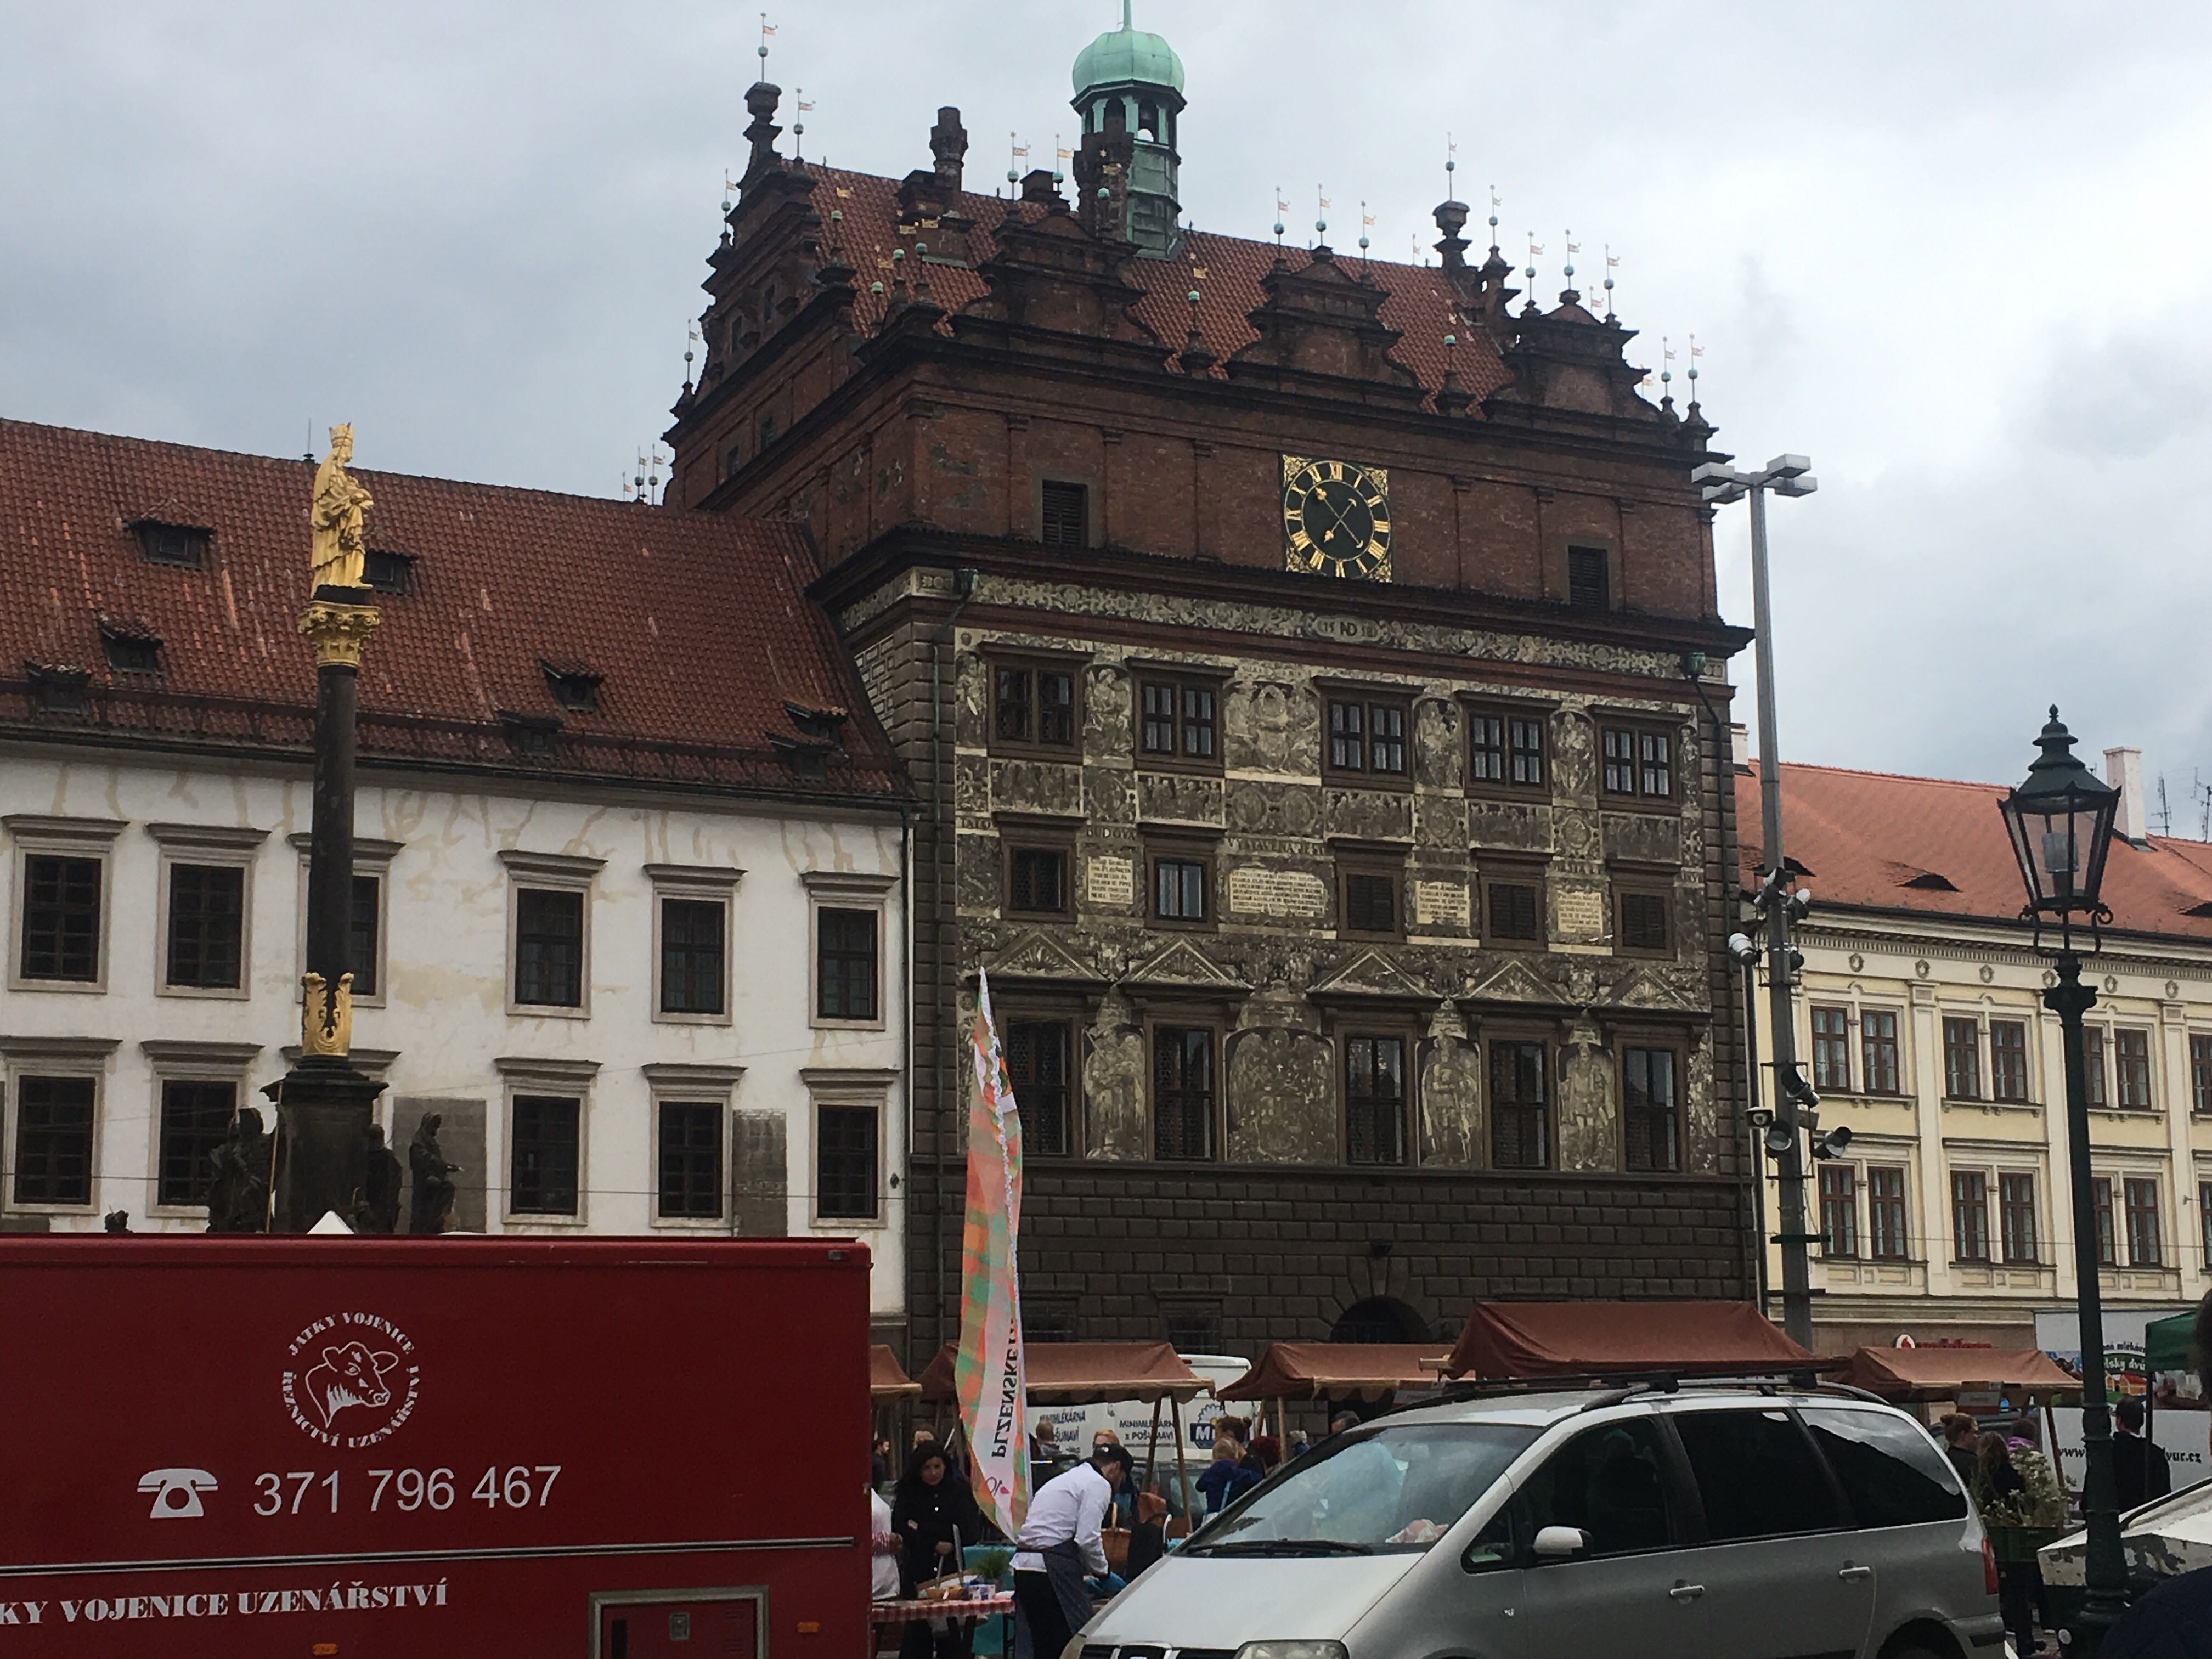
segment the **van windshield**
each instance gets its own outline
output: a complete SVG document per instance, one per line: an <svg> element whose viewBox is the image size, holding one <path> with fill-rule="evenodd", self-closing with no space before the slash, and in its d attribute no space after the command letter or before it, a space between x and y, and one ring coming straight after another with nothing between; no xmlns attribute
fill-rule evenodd
<svg viewBox="0 0 2212 1659"><path fill-rule="evenodd" d="M1185 1556L1315 1555L1418 1553L1426 1550L1468 1510L1540 1431L1522 1425L1408 1423L1346 1437L1288 1467L1223 1513L1181 1553Z"/></svg>

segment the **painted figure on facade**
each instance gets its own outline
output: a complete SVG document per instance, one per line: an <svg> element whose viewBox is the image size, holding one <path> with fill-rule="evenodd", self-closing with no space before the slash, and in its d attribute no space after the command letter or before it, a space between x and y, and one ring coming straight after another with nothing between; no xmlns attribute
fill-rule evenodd
<svg viewBox="0 0 2212 1659"><path fill-rule="evenodd" d="M370 495L344 469L354 451L350 424L331 428L331 450L317 470L309 513L313 586L359 587L363 584L365 564L363 516L372 504Z"/></svg>
<svg viewBox="0 0 2212 1659"><path fill-rule="evenodd" d="M457 1193L450 1176L459 1171L459 1166L445 1161L437 1137L442 1121L441 1114L428 1113L422 1117L411 1143L409 1155L412 1177L412 1196L408 1231L414 1235L436 1235L443 1231Z"/></svg>
<svg viewBox="0 0 2212 1659"><path fill-rule="evenodd" d="M222 1141L210 1152L212 1171L208 1198L209 1217L208 1231L226 1233L266 1231L268 1222L273 1139L264 1131L258 1110L241 1107L236 1113Z"/></svg>

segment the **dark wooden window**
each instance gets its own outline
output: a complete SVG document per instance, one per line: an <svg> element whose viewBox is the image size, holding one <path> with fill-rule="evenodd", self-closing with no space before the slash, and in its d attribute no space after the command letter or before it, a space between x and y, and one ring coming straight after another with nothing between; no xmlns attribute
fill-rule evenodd
<svg viewBox="0 0 2212 1659"><path fill-rule="evenodd" d="M1400 1036L1352 1036L1346 1042L1346 1141L1347 1162L1363 1164L1401 1164L1407 1161L1407 1102L1404 1038Z"/></svg>
<svg viewBox="0 0 2212 1659"><path fill-rule="evenodd" d="M1992 1097L1999 1102L2022 1103L2028 1099L2027 1034L2024 1024L2010 1021L1991 1021L1990 1027Z"/></svg>
<svg viewBox="0 0 2212 1659"><path fill-rule="evenodd" d="M167 1079L161 1086L155 1202L164 1206L205 1205L213 1175L211 1154L223 1141L236 1110L236 1085L231 1082Z"/></svg>
<svg viewBox="0 0 2212 1659"><path fill-rule="evenodd" d="M2112 1184L2109 1179L2099 1177L2091 1181L2093 1205L2096 1223L2097 1260L2101 1266L2109 1267L2115 1266L2115 1237Z"/></svg>
<svg viewBox="0 0 2212 1659"><path fill-rule="evenodd" d="M1672 952L1672 901L1668 894L1646 891L1624 891L1619 895L1618 948L1624 951L1663 955Z"/></svg>
<svg viewBox="0 0 2212 1659"><path fill-rule="evenodd" d="M24 858L24 899L20 949L21 978L89 982L98 980L102 871L100 860L33 854Z"/></svg>
<svg viewBox="0 0 2212 1659"><path fill-rule="evenodd" d="M1946 1097L1960 1100L1973 1100L1980 1097L1979 1067L1979 1035L1977 1023L1973 1018L1946 1018L1942 1023Z"/></svg>
<svg viewBox="0 0 2212 1659"><path fill-rule="evenodd" d="M1899 1056L1896 1013L1885 1011L1867 1011L1862 1013L1862 1068L1864 1091L1870 1094L1895 1094L1899 1092Z"/></svg>
<svg viewBox="0 0 2212 1659"><path fill-rule="evenodd" d="M2124 1196L2130 1263L2133 1267L2150 1267L2162 1264L2162 1244L2156 1180L2152 1178L2126 1178L2124 1182Z"/></svg>
<svg viewBox="0 0 2212 1659"><path fill-rule="evenodd" d="M363 585L377 591L403 595L411 592L415 562L414 556L392 550L368 549L364 553Z"/></svg>
<svg viewBox="0 0 2212 1659"><path fill-rule="evenodd" d="M1218 1310L1184 1308L1163 1310L1163 1328L1166 1340L1180 1353L1219 1352L1222 1345L1221 1316Z"/></svg>
<svg viewBox="0 0 2212 1659"><path fill-rule="evenodd" d="M725 1012L726 906L720 900L665 897L660 900L660 1010L668 1013L718 1016Z"/></svg>
<svg viewBox="0 0 2212 1659"><path fill-rule="evenodd" d="M2034 1176L2027 1173L2007 1173L1999 1176L2000 1242L2002 1260L2007 1263L2032 1264L2039 1261Z"/></svg>
<svg viewBox="0 0 2212 1659"><path fill-rule="evenodd" d="M2212 1114L2212 1036L2193 1033L2189 1039L2192 1109L2197 1114ZM2212 1256L2208 1256L2208 1262L2212 1262Z"/></svg>
<svg viewBox="0 0 2212 1659"><path fill-rule="evenodd" d="M1606 727L1602 733L1602 787L1607 794L1656 800L1672 800L1674 795L1672 737L1665 732L1629 727Z"/></svg>
<svg viewBox="0 0 2212 1659"><path fill-rule="evenodd" d="M823 1218L872 1220L878 1217L880 1204L878 1188L878 1108L870 1104L824 1104L818 1109L817 1214Z"/></svg>
<svg viewBox="0 0 2212 1659"><path fill-rule="evenodd" d="M1905 1191L1905 1170L1900 1167L1869 1167L1867 1170L1869 1253L1876 1260L1905 1260L1909 1258L1910 1238Z"/></svg>
<svg viewBox="0 0 2212 1659"><path fill-rule="evenodd" d="M994 741L1001 745L1066 749L1073 747L1075 740L1074 678L1071 671L1001 665L994 669Z"/></svg>
<svg viewBox="0 0 2212 1659"><path fill-rule="evenodd" d="M1006 908L1011 912L1054 915L1065 914L1069 907L1068 866L1071 854L1065 848L1012 846L1007 849L1008 870Z"/></svg>
<svg viewBox="0 0 2212 1659"><path fill-rule="evenodd" d="M169 866L168 933L164 983L173 987L234 989L240 987L242 967L245 872L241 867L174 863Z"/></svg>
<svg viewBox="0 0 2212 1659"><path fill-rule="evenodd" d="M580 1101L574 1097L516 1096L513 1105L509 1210L520 1214L575 1215L578 1212L580 1140Z"/></svg>
<svg viewBox="0 0 2212 1659"><path fill-rule="evenodd" d="M1852 1259L1858 1255L1857 1207L1855 1170L1851 1165L1830 1162L1820 1165L1820 1230L1823 1235L1822 1253L1826 1258Z"/></svg>
<svg viewBox="0 0 2212 1659"><path fill-rule="evenodd" d="M856 910L823 908L817 912L817 1018L834 1020L872 1021L878 1018L878 912L872 909Z"/></svg>
<svg viewBox="0 0 2212 1659"><path fill-rule="evenodd" d="M1087 544L1088 513L1088 487L1082 483L1050 479L1040 483L1040 541L1048 545L1081 547Z"/></svg>
<svg viewBox="0 0 2212 1659"><path fill-rule="evenodd" d="M586 894L572 890L521 888L517 890L516 947L514 1000L519 1005L581 1007L583 998L583 932Z"/></svg>
<svg viewBox="0 0 2212 1659"><path fill-rule="evenodd" d="M1024 1157L1062 1157L1072 1153L1071 1060L1073 1045L1072 1023L1065 1019L1014 1019L1007 1024L1006 1052L1008 1076L1019 1109Z"/></svg>
<svg viewBox="0 0 2212 1659"><path fill-rule="evenodd" d="M1038 1303L1024 1297L1021 1305L1021 1329L1025 1346L1073 1342L1079 1339L1076 1310L1067 1304Z"/></svg>
<svg viewBox="0 0 2212 1659"><path fill-rule="evenodd" d="M2093 1108L2106 1108L2109 1100L2105 1060L2105 1036L2102 1028L2089 1026L2083 1030L2083 1054L2086 1079L2087 1103Z"/></svg>
<svg viewBox="0 0 2212 1659"><path fill-rule="evenodd" d="M1622 1052L1623 1104L1626 1163L1631 1170L1670 1172L1680 1170L1680 1058L1674 1049L1661 1048L1627 1047Z"/></svg>
<svg viewBox="0 0 2212 1659"><path fill-rule="evenodd" d="M561 670L545 665L542 670L549 694L558 707L571 712L592 714L599 712L602 676L579 670Z"/></svg>
<svg viewBox="0 0 2212 1659"><path fill-rule="evenodd" d="M381 878L376 875L356 875L352 878L349 897L348 964L354 975L354 994L357 999L379 995L380 939L381 919Z"/></svg>
<svg viewBox="0 0 2212 1659"><path fill-rule="evenodd" d="M1213 684L1147 678L1139 682L1140 721L1139 742L1142 753L1200 765L1217 762L1217 696Z"/></svg>
<svg viewBox="0 0 2212 1659"><path fill-rule="evenodd" d="M1486 937L1493 940L1540 941L1543 937L1541 890L1533 883L1492 881L1486 884L1484 912Z"/></svg>
<svg viewBox="0 0 2212 1659"><path fill-rule="evenodd" d="M1608 552L1604 547L1571 546L1567 550L1568 603L1577 610L1601 611L1609 608Z"/></svg>
<svg viewBox="0 0 2212 1659"><path fill-rule="evenodd" d="M1955 1258L1960 1261L1987 1262L1990 1258L1987 1176L1980 1171L1954 1171L1951 1177L1953 1218Z"/></svg>
<svg viewBox="0 0 2212 1659"><path fill-rule="evenodd" d="M1492 1112L1492 1163L1498 1168L1544 1169L1549 1167L1549 1101L1546 1047L1540 1042L1500 1041L1490 1044L1490 1073Z"/></svg>
<svg viewBox="0 0 2212 1659"><path fill-rule="evenodd" d="M1214 1033L1208 1028L1160 1026L1153 1031L1155 1157L1162 1161L1204 1161L1213 1158L1214 1084Z"/></svg>
<svg viewBox="0 0 2212 1659"><path fill-rule="evenodd" d="M1200 858L1162 856L1152 859L1152 914L1157 920L1185 922L1203 922L1209 919L1210 872L1207 862Z"/></svg>
<svg viewBox="0 0 2212 1659"><path fill-rule="evenodd" d="M1850 1088L1849 1013L1848 1008L1815 1006L1811 1012L1814 1088L1821 1091L1848 1092Z"/></svg>
<svg viewBox="0 0 2212 1659"><path fill-rule="evenodd" d="M1547 781L1546 721L1539 716L1511 716L1506 721L1510 783L1519 787L1540 787Z"/></svg>
<svg viewBox="0 0 2212 1659"><path fill-rule="evenodd" d="M95 1085L91 1078L23 1076L16 1083L16 1137L14 1162L13 1199L16 1204L88 1205L92 1200L91 1179L94 1139Z"/></svg>
<svg viewBox="0 0 2212 1659"><path fill-rule="evenodd" d="M1346 933L1395 937L1399 930L1401 907L1400 902L1401 877L1396 872L1349 870L1340 874L1341 931Z"/></svg>
<svg viewBox="0 0 2212 1659"><path fill-rule="evenodd" d="M1500 784L1507 780L1509 764L1505 716L1476 710L1468 716L1470 741L1468 775L1471 782Z"/></svg>
<svg viewBox="0 0 2212 1659"><path fill-rule="evenodd" d="M118 672L153 675L161 673L161 640L102 628L101 635L104 657L109 667Z"/></svg>
<svg viewBox="0 0 2212 1659"><path fill-rule="evenodd" d="M1404 778L1407 773L1407 710L1403 702L1356 698L1329 698L1328 705L1327 772L1395 781Z"/></svg>
<svg viewBox="0 0 2212 1659"><path fill-rule="evenodd" d="M2148 1031L2124 1028L2114 1031L2114 1053L2119 1106L2125 1109L2150 1109L2153 1105L2149 1045Z"/></svg>
<svg viewBox="0 0 2212 1659"><path fill-rule="evenodd" d="M133 526L144 559L152 563L197 569L204 568L211 542L211 532L204 528L144 520Z"/></svg>
<svg viewBox="0 0 2212 1659"><path fill-rule="evenodd" d="M659 1105L659 1151L658 1216L672 1219L714 1219L722 1215L723 1106L718 1103L663 1101Z"/></svg>

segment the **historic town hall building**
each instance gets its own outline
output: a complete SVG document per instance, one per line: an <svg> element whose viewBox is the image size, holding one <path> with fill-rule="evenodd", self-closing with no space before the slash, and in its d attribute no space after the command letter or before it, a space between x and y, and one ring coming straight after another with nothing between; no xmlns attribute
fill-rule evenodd
<svg viewBox="0 0 2212 1659"><path fill-rule="evenodd" d="M963 1123L959 1034L987 970L1025 1120L1024 1300L1034 1338L1168 1336L1187 1346L1325 1334L1426 1340L1485 1296L1744 1296L1752 1249L1736 1107L1744 1083L1721 940L1736 859L1723 663L1748 637L1719 620L1707 517L1690 482L1712 428L1639 395L1626 329L1569 293L1520 304L1498 249L1472 262L1463 204L1438 207L1440 264L1415 267L1194 232L1178 222L1182 65L1160 38L1123 27L1085 50L1074 74L1083 135L1069 184L1033 171L1011 199L966 190L958 111L939 111L927 166L895 180L805 164L778 152L777 88L749 90L750 161L708 278L704 371L677 404L671 506L797 522L812 534L827 606L917 793L908 1347L919 1360L956 1330Z"/></svg>

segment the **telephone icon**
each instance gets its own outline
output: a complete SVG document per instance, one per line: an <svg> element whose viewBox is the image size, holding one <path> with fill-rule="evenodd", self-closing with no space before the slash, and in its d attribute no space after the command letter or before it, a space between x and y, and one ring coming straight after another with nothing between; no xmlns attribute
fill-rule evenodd
<svg viewBox="0 0 2212 1659"><path fill-rule="evenodd" d="M139 1478L138 1492L154 1494L150 1519L201 1518L205 1515L200 1494L217 1490L216 1479L208 1471L186 1467L151 1470Z"/></svg>

